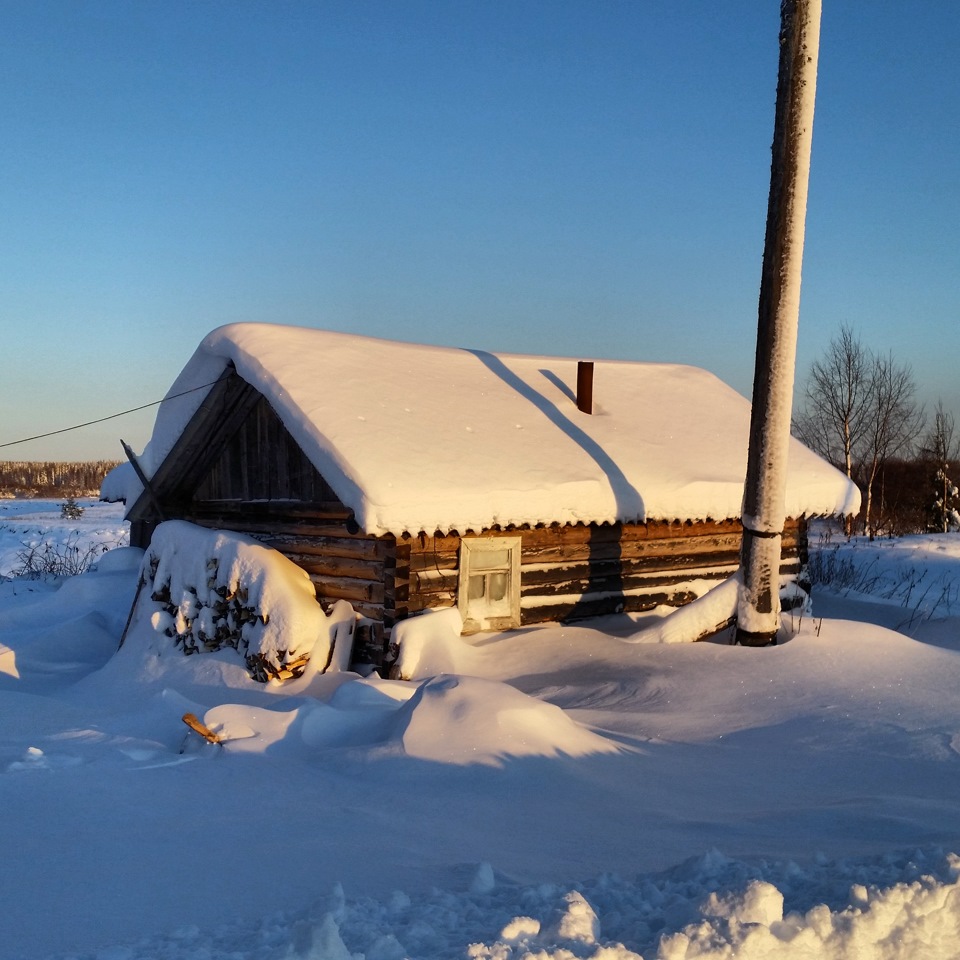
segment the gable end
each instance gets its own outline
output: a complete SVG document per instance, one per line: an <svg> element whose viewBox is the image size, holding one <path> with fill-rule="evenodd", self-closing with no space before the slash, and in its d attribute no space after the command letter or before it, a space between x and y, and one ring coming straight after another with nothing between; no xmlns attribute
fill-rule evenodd
<svg viewBox="0 0 960 960"><path fill-rule="evenodd" d="M230 500L298 501L344 508L342 503L287 430L265 397L257 393L257 398L231 436L224 438L215 457L193 491L192 498L195 502Z"/></svg>

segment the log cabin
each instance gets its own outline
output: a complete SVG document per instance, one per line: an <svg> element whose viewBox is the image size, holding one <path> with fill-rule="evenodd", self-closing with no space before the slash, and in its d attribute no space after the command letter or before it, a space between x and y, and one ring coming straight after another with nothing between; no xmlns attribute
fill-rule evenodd
<svg viewBox="0 0 960 960"><path fill-rule="evenodd" d="M372 625L368 642L383 651L397 622L426 610L457 606L467 633L686 604L737 569L741 534L740 515L750 410L748 401L705 370L674 364L520 356L388 341L335 332L261 324L232 324L207 335L163 401L145 452L105 481L104 498L126 500L133 546L146 546L157 523L170 518L245 533L286 555L309 574L322 606L344 598ZM860 493L842 474L795 440L791 442L781 575L796 579L805 559L807 517L855 512Z"/></svg>

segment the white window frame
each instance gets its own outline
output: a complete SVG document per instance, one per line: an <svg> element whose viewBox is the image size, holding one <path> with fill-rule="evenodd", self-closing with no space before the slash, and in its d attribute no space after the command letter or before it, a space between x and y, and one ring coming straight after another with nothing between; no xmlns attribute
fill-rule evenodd
<svg viewBox="0 0 960 960"><path fill-rule="evenodd" d="M458 608L463 620L463 633L498 630L514 629L520 627L521 559L522 537L474 537L461 539L459 567L458 596ZM509 615L485 616L479 620L468 616L469 594L472 561L485 553L500 552L505 550L509 553L507 562Z"/></svg>

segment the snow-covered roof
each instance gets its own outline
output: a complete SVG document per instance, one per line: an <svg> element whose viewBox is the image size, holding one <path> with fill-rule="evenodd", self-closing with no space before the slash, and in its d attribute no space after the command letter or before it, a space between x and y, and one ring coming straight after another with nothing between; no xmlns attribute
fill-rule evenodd
<svg viewBox="0 0 960 960"><path fill-rule="evenodd" d="M708 372L686 365L595 360L594 414L580 413L575 403L576 359L513 355L395 342L329 331L255 323L223 326L207 336L170 389L140 462L149 477L158 468L201 403L211 385L232 361L238 374L266 397L283 423L364 530L373 534L480 529L495 525L723 518L739 517L745 472L750 402ZM789 516L848 513L859 508L859 491L840 473L797 441L791 440L786 508Z"/></svg>

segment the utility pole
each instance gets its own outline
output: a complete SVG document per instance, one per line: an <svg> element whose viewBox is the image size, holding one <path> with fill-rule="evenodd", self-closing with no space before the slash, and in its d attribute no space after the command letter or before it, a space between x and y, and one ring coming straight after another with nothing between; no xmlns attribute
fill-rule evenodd
<svg viewBox="0 0 960 960"><path fill-rule="evenodd" d="M803 248L816 83L821 7L821 0L781 0L780 56L768 210L759 302L758 333L747 470L742 513L741 583L738 597L736 643L759 647L775 641L780 622L779 575L782 536L785 522L786 471L792 409Z"/></svg>

